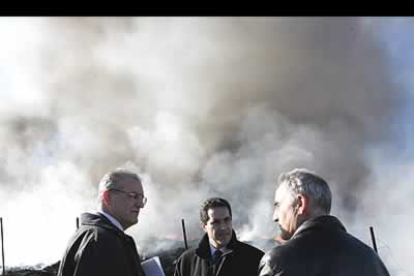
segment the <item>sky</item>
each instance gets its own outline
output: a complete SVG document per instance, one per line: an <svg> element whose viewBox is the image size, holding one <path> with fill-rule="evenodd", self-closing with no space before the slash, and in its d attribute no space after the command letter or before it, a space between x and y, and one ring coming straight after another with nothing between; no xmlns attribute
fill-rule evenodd
<svg viewBox="0 0 414 276"><path fill-rule="evenodd" d="M202 234L199 224L198 211L202 202L210 196L222 196L232 203L234 226L239 239L256 242L274 237L278 230L271 220L274 191L278 174L301 166L315 171L327 180L333 192L332 214L338 216L352 234L371 246L369 227L374 227L380 255L393 275L414 275L410 262L414 256L414 243L411 238L410 201L414 193L412 182L414 178L411 139L414 135L412 123L413 87L413 18L352 18L226 17L46 18L2 17L0 21L0 61L0 215L3 219L6 266L52 264L60 259L76 226L75 222L80 213L97 209L97 184L106 171L119 167L135 170L143 179L148 203L141 213L137 224L126 231L136 239L141 255L168 248L169 244L160 242L154 247L153 238L181 240L181 219L185 219L188 237L195 240Z"/></svg>

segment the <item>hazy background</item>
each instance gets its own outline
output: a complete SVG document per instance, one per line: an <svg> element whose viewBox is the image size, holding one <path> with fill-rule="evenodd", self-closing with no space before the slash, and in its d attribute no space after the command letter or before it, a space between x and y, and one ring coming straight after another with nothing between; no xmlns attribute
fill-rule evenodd
<svg viewBox="0 0 414 276"><path fill-rule="evenodd" d="M409 204L414 195L411 142L414 135L411 120L414 59L412 31L414 21L410 18L269 18L227 17L81 18L4 18L0 19L0 199L0 215L4 221L6 266L52 264L60 259L75 228L75 219L82 212L96 208L97 186L102 175L109 170L121 166L136 170L143 178L148 204L139 216L139 224L126 231L135 238L143 255L154 247L153 238L182 239L181 218L185 218L189 240L200 237L198 210L202 202L210 196L223 196L233 205L234 226L240 239L250 241L272 238L278 231L271 219L275 181L280 172L303 166L321 174L331 185L333 192L333 213L343 221L349 231L371 246L368 226L374 226L380 255L393 275L414 275L410 262L413 258L412 217ZM159 248L166 249L167 244L158 244Z"/></svg>

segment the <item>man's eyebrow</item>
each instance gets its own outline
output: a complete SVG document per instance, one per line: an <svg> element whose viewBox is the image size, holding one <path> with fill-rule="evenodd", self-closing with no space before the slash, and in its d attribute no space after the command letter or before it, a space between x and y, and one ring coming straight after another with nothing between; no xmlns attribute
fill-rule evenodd
<svg viewBox="0 0 414 276"><path fill-rule="evenodd" d="M212 217L211 222L214 223L215 222L224 220L231 219L231 216L228 216L223 218L219 218L213 219Z"/></svg>

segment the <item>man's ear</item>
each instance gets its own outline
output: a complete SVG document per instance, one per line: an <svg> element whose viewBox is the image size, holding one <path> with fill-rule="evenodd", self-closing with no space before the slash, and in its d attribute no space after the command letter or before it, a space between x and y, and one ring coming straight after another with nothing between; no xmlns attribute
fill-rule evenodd
<svg viewBox="0 0 414 276"><path fill-rule="evenodd" d="M104 190L106 191L103 191L102 197L103 203L107 206L109 206L110 200L110 195L109 190Z"/></svg>
<svg viewBox="0 0 414 276"><path fill-rule="evenodd" d="M207 233L206 224L202 223L200 225L203 230L203 231Z"/></svg>
<svg viewBox="0 0 414 276"><path fill-rule="evenodd" d="M310 209L309 203L310 203L308 198L305 196L301 194L299 194L297 198L297 203L296 210L299 215L308 215L309 213L309 207Z"/></svg>

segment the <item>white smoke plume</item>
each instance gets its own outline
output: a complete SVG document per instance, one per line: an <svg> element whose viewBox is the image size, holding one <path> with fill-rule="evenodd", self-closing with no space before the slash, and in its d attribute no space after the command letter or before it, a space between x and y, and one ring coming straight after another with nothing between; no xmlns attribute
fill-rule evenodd
<svg viewBox="0 0 414 276"><path fill-rule="evenodd" d="M237 18L158 17L122 18L1 18L0 23L1 49L0 151L0 212L5 224L6 266L49 263L59 260L75 227L75 217L96 207L97 185L100 178L107 170L123 166L131 167L142 175L149 202L139 217L139 224L128 231L137 241L143 253L151 246L147 241L154 237L181 239L181 218L185 219L189 238L194 239L200 236L198 211L202 202L210 196L224 196L232 204L235 230L242 239L272 238L277 230L271 218L275 180L281 172L303 166L321 174L330 182L334 195L332 213L340 217L351 232L370 245L368 227L373 225L383 245L380 254L395 275L410 275L409 254L403 248L410 239L409 231L392 228L401 221L409 221L408 211L402 208L394 215L394 204L402 195L406 202L410 200L396 189L390 194L388 181L413 195L409 185L411 177L393 179L405 166L396 163L385 173L380 168L389 161L379 149L386 148L395 141L395 124L402 115L399 111L410 96L393 81L392 58L381 35L392 20L381 18Z"/></svg>

